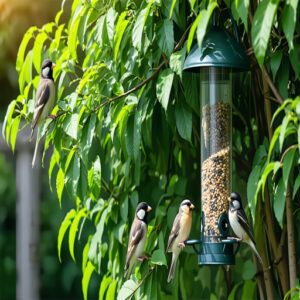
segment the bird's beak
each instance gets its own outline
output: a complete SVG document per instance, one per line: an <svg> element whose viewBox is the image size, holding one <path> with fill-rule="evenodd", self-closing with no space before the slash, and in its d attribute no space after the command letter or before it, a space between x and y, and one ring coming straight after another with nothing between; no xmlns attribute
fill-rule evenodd
<svg viewBox="0 0 300 300"><path fill-rule="evenodd" d="M190 208L192 211L195 207L193 204L191 204Z"/></svg>
<svg viewBox="0 0 300 300"><path fill-rule="evenodd" d="M149 205L147 208L147 212L150 212L152 209Z"/></svg>
<svg viewBox="0 0 300 300"><path fill-rule="evenodd" d="M57 64L52 63L52 69L54 69L56 65Z"/></svg>
<svg viewBox="0 0 300 300"><path fill-rule="evenodd" d="M231 197L228 197L228 202L231 202Z"/></svg>

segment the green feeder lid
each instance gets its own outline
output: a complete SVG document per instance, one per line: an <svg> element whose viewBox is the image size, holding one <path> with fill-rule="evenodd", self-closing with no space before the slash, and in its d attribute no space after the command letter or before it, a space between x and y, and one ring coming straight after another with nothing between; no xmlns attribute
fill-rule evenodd
<svg viewBox="0 0 300 300"><path fill-rule="evenodd" d="M193 47L191 51L187 57L184 64L183 70L193 72L199 72L199 68L204 67L220 67L231 68L235 71L241 71L249 69L249 61L244 50L241 46L228 32L221 28L216 26L212 26L205 36L201 48L199 48L197 44Z"/></svg>

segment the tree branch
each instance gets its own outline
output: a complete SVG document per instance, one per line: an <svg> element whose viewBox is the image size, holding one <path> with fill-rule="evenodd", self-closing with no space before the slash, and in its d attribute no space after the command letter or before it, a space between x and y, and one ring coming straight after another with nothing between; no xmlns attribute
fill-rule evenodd
<svg viewBox="0 0 300 300"><path fill-rule="evenodd" d="M295 287L296 283L297 272L296 267L296 258L295 241L294 222L293 222L292 201L292 197L290 187L290 185L288 184L286 196L286 208L287 230L288 252L289 261L289 265L290 285L290 289L294 287Z"/></svg>
<svg viewBox="0 0 300 300"><path fill-rule="evenodd" d="M155 72L153 72L151 76L146 79L131 89L120 95L110 98L94 108L93 111L95 112L99 110L102 107L109 104L110 103L118 100L138 90L146 84L155 78L165 64L165 61L164 61L156 68Z"/></svg>
<svg viewBox="0 0 300 300"><path fill-rule="evenodd" d="M278 101L281 105L282 104L284 100L283 98L276 87L275 86L270 76L265 67L266 66L262 66L262 70L263 74L265 77L269 86L273 93L275 97Z"/></svg>
<svg viewBox="0 0 300 300"><path fill-rule="evenodd" d="M94 108L93 111L95 112L97 111L104 106L109 104L112 102L119 100L124 97L138 90L146 84L155 78L166 63L168 63L168 62L165 58L164 60L155 70L150 77L149 77L131 89L127 91L120 95L110 98ZM189 30L191 26L191 24L185 31L177 44L175 45L174 50L173 52L177 51L182 45Z"/></svg>

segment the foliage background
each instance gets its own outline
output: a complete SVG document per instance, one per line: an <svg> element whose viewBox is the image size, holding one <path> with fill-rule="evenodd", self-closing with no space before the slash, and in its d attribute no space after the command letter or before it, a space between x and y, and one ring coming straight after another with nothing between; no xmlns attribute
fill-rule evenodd
<svg viewBox="0 0 300 300"><path fill-rule="evenodd" d="M15 63L20 43L25 32L31 25L41 26L46 22L53 19L60 6L60 1L47 0L35 1L33 6L30 0L0 0L0 100L0 120L3 122L7 106L12 99L19 94L18 81L18 75L15 67ZM78 299L81 292L80 284L81 280L80 270L69 259L60 264L57 258L57 248L55 242L60 223L68 207L61 210L57 204L55 195L49 191L47 170L44 170L41 182L42 186L41 203L41 227L42 233L40 241L40 293L42 299ZM16 183L16 170L15 157L8 147L4 152L0 154L0 269L0 298L5 300L16 299L16 206L17 200ZM63 257L67 257L68 247L63 247L62 252ZM4 142L1 140L1 151Z"/></svg>
<svg viewBox="0 0 300 300"><path fill-rule="evenodd" d="M171 0L129 1L73 0L70 12L65 6L65 0L53 21L40 28L32 27L27 31L19 48L16 66L19 76L20 95L9 105L5 119L4 134L13 149L21 120L31 121L40 65L43 58L49 57L58 65L54 74L57 87L57 105L53 111L59 116L53 121L47 120L40 130L40 136L46 135L45 152L51 145L53 149L49 169L49 184L56 192L61 207L72 205L61 224L58 236L58 252L60 253L63 240L67 240L71 258L82 267L82 295L86 299L98 290L99 299L125 298L133 294L138 299L265 299L281 299L288 293L299 291L297 270L299 266L299 230L296 225L299 220L299 166L300 116L299 77L300 73L299 8L297 0L229 1L189 1ZM213 11L218 10L217 18L231 33L233 29L229 6L237 23L241 40L251 60L251 69L248 73L235 75L233 106L233 189L241 193L248 207L247 213L253 222L255 237L264 262L263 271L253 259L250 250L243 245L237 256L236 266L229 269L218 267L197 267L197 257L187 248L180 257L180 266L173 284L166 285L167 259L164 246L180 201L187 196L197 205L191 237L198 237L200 221L199 155L200 151L198 75L182 73L183 62L193 43L201 44L206 31L210 24ZM132 279L123 284L123 274L129 225L138 201L147 201L155 209L150 218L147 249L152 258L136 269ZM96 284L89 285L91 278Z"/></svg>

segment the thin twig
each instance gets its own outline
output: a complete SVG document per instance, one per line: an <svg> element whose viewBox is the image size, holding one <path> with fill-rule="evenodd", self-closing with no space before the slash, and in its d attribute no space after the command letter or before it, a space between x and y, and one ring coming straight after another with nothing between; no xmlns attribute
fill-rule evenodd
<svg viewBox="0 0 300 300"><path fill-rule="evenodd" d="M265 67L266 66L262 66L262 71L264 75L266 78L268 84L274 95L278 101L278 103L282 104L284 100L283 98L276 87L275 86L270 76Z"/></svg>
<svg viewBox="0 0 300 300"><path fill-rule="evenodd" d="M148 276L149 278L149 275L153 272L156 267L152 267L154 268L151 268L148 272L136 287L128 297L130 299L132 298L135 293L140 287L143 283Z"/></svg>

